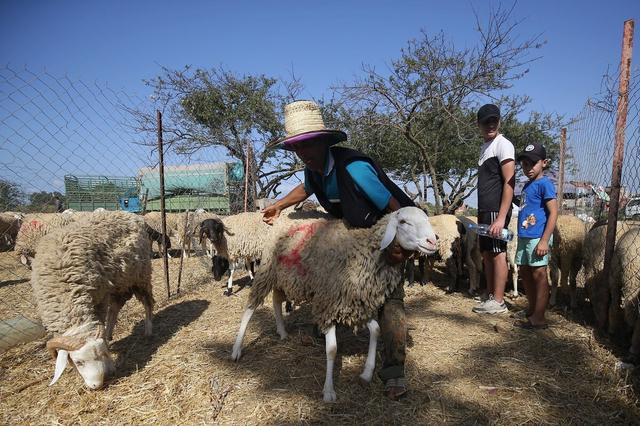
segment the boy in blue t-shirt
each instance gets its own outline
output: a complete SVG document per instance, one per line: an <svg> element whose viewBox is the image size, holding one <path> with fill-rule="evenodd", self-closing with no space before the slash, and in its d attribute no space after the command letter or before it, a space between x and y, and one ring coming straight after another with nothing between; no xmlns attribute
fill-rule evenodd
<svg viewBox="0 0 640 426"><path fill-rule="evenodd" d="M522 278L528 302L528 307L526 311L526 320L518 324L521 328L536 329L546 328L545 312L549 296L549 286L547 276L547 269L550 247L558 213L555 187L550 179L544 176L544 169L548 164L545 148L540 144L528 144L516 159L522 164L523 173L529 178L522 191L520 211L518 217L518 242L515 263L520 266L520 274Z"/></svg>

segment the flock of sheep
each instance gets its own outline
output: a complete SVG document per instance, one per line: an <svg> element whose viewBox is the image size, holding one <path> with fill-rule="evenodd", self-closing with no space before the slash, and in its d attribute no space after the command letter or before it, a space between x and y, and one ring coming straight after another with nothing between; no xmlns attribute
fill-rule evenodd
<svg viewBox="0 0 640 426"><path fill-rule="evenodd" d="M389 214L370 229L351 229L320 211L285 210L273 226L265 225L260 213L253 212L224 217L202 211L189 214L167 214L167 235L162 234L160 214L151 212L143 216L122 212L68 212L57 214L24 215L12 213L0 213L0 242L5 248L12 247L32 270L31 283L42 323L54 336L46 344L56 361L52 384L57 381L70 360L91 390L102 387L106 376L114 370L108 346L119 311L128 299L134 296L145 306L145 335L151 335L153 302L151 287L152 242L157 242L167 251L173 239L187 256L194 243L201 244L210 256L213 276L219 280L227 269L231 270L225 294L232 295L233 271L243 265L249 270L253 284L231 357L239 361L245 331L255 309L272 293L277 332L282 339L287 338L282 311L282 302L311 303L312 321L325 333L327 368L323 393L325 401L334 401L333 365L337 349L335 326L341 324L354 328L366 326L370 332L369 351L361 379L369 383L374 370L376 343L379 332L376 316L385 299L405 277L404 265L386 262L382 250L393 242L425 259L430 271L433 267L433 258L442 261L453 291L468 273L470 291L478 290L482 267L475 234L467 231L458 218L452 215L427 216L421 209L411 207ZM591 229L574 216L560 215L555 232L550 271L552 282L551 304L555 304L558 284L570 287L571 307L577 306L576 282L579 269L584 268L585 292L596 312L606 312L610 332L632 330L630 354L637 357L640 353L640 319L638 302L640 289L640 225L619 226L609 289L601 289L606 226L597 224ZM508 254L515 294L517 290L517 269L513 263L516 243L511 242ZM254 278L252 270L260 262Z"/></svg>

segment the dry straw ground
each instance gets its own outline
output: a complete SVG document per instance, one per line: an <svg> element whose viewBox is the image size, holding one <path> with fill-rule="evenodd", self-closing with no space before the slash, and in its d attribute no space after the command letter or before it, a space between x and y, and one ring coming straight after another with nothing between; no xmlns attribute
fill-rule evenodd
<svg viewBox="0 0 640 426"><path fill-rule="evenodd" d="M380 379L363 389L356 380L364 364L368 337L366 330L355 336L345 329L338 332L338 362L336 375L337 404L323 404L321 392L325 368L324 340L313 337L308 307L300 307L285 320L291 337L285 341L278 340L270 303L257 311L248 329L242 360L237 364L228 360L248 291L245 287L229 298L222 296L223 283L213 283L202 257L186 260L182 295L167 300L162 278L161 260L154 260L154 291L157 302L154 336L147 340L142 336L142 306L132 299L123 310L112 345L117 361L117 376L101 391L86 391L78 374L70 369L54 387L48 387L55 366L44 348L44 340L29 343L0 355L0 424L258 424L262 425L309 424L638 424L640 417L637 389L638 374L615 369L617 358L594 338L591 329L556 313L550 313L551 329L535 332L515 328L509 316L480 316L470 313L474 302L460 294L448 295L434 286L407 288L406 304L410 327L407 372L411 394L399 403L383 399ZM27 271L17 264L13 253L0 253L0 318L20 313L34 314ZM171 260L171 277L175 280L178 260Z"/></svg>

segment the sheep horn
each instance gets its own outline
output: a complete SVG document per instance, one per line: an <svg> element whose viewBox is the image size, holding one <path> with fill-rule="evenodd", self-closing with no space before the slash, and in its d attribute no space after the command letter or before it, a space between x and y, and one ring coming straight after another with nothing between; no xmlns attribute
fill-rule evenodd
<svg viewBox="0 0 640 426"><path fill-rule="evenodd" d="M61 349L63 350L72 351L80 349L85 344L84 340L76 337L68 336L56 336L48 341L46 344L47 349L54 359L57 357L57 350Z"/></svg>

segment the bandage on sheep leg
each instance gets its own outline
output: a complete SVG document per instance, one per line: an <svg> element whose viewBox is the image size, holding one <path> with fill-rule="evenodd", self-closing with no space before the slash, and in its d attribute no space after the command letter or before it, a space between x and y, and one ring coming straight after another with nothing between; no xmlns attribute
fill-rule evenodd
<svg viewBox="0 0 640 426"><path fill-rule="evenodd" d="M375 367L375 363L377 344L377 340L380 333L380 328L378 322L374 319L371 319L367 324L370 333L369 346L365 367L360 377L364 382L369 383L371 381Z"/></svg>
<svg viewBox="0 0 640 426"><path fill-rule="evenodd" d="M327 360L325 381L323 391L323 400L326 402L336 402L336 395L333 382L333 372L337 350L337 343L336 338L335 325L332 325L329 329L325 331L326 351Z"/></svg>
<svg viewBox="0 0 640 426"><path fill-rule="evenodd" d="M288 335L285 328L282 311L282 304L286 299L285 294L280 290L274 289L272 297L273 303L274 314L276 322L276 326L277 332L282 340L286 339Z"/></svg>
<svg viewBox="0 0 640 426"><path fill-rule="evenodd" d="M232 355L231 357L233 361L238 361L241 356L242 343L246 330L248 324L255 310L256 309L251 308L247 308L243 314L240 326L236 340L233 347Z"/></svg>

